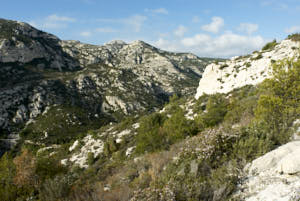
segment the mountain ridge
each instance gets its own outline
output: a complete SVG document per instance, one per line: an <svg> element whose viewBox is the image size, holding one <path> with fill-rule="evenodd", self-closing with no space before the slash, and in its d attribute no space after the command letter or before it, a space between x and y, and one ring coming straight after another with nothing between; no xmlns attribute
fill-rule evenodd
<svg viewBox="0 0 300 201"><path fill-rule="evenodd" d="M0 19L0 90L0 134L5 135L15 131L19 127L25 126L26 122L31 122L54 105L70 105L81 107L93 116L109 116L117 122L122 116L142 112L155 110L162 106L171 94L191 94L196 89L197 83L203 71L205 65L216 59L200 58L189 53L172 53L158 49L142 41L138 41L128 44L118 41L113 41L103 45L95 45L85 44L78 41L64 41L51 34L38 30L26 23Z"/></svg>

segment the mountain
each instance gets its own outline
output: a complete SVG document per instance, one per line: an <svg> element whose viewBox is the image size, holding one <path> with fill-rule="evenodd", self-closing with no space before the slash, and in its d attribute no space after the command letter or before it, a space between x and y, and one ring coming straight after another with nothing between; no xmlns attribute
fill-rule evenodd
<svg viewBox="0 0 300 201"><path fill-rule="evenodd" d="M51 34L46 33L36 29L26 23L1 19L0 26L0 135L5 136L16 132L26 124L34 123L36 118L56 108L73 114L85 113L84 117L76 117L82 119L84 125L98 123L98 127L111 121L118 121L125 115L131 115L142 112L158 110L167 100L169 96L175 93L179 95L192 94L196 88L205 66L216 59L201 58L189 53L174 53L160 50L142 41L138 41L128 44L122 41L113 41L102 46L85 44L75 41L64 41Z"/></svg>
<svg viewBox="0 0 300 201"><path fill-rule="evenodd" d="M281 42L273 41L252 54L226 60L201 58L191 54L165 52L139 40L129 44L122 41L115 41L99 46L81 43L77 41L62 41L51 35L37 30L26 24L13 21L1 20L4 36L0 40L5 42L0 70L0 113L2 157L0 159L0 196L3 201L19 200L48 201L64 200L69 201L108 201L113 200L150 201L201 200L210 201L239 200L262 200L266 201L281 200L299 200L299 171L300 101L300 71L299 48L300 34L293 34Z"/></svg>

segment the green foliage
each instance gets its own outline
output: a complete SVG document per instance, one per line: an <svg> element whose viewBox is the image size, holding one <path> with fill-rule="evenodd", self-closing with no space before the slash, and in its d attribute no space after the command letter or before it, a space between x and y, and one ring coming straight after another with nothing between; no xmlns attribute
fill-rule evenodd
<svg viewBox="0 0 300 201"><path fill-rule="evenodd" d="M179 108L173 115L164 122L163 126L163 130L169 144L172 144L178 141L183 139L188 136L195 135L197 132L195 125L192 121L190 121L185 118L183 109Z"/></svg>
<svg viewBox="0 0 300 201"><path fill-rule="evenodd" d="M281 144L287 142L288 138L289 138L288 131L293 121L297 118L299 118L300 104L300 61L292 62L294 61L286 60L273 64L273 74L274 78L266 80L261 86L261 90L263 94L260 97L258 101L258 105L255 111L255 116L257 123L262 124L262 128L267 134L268 132L268 137L273 139L276 144Z"/></svg>
<svg viewBox="0 0 300 201"><path fill-rule="evenodd" d="M272 50L278 43L277 44L276 39L273 40L273 41L266 44L262 49L264 51L268 50Z"/></svg>
<svg viewBox="0 0 300 201"><path fill-rule="evenodd" d="M136 153L153 152L158 150L167 149L171 145L185 138L185 137L195 135L197 131L196 127L193 121L188 120L185 118L183 109L178 106L177 107L173 106L172 115L168 118L161 114L157 113L148 116L142 119L140 126L140 128L138 129Z"/></svg>
<svg viewBox="0 0 300 201"><path fill-rule="evenodd" d="M64 174L67 172L67 168L62 165L61 164L58 160L52 157L42 157L37 159L36 168L36 174L37 174L40 181L44 181L47 179L51 179L60 174Z"/></svg>
<svg viewBox="0 0 300 201"><path fill-rule="evenodd" d="M156 113L150 115L145 117L141 120L139 130L138 128L137 143L136 152L139 153L143 153L146 151L152 152L163 148L166 148L167 143L166 142L166 138L161 128L165 120L165 118L162 114Z"/></svg>
<svg viewBox="0 0 300 201"><path fill-rule="evenodd" d="M54 201L61 200L66 200L69 194L71 189L69 177L68 179L67 177L62 175L58 175L52 179L48 179L44 181L39 189L39 196L40 200Z"/></svg>
<svg viewBox="0 0 300 201"><path fill-rule="evenodd" d="M197 122L202 128L211 127L216 125L223 121L224 118L227 112L228 100L221 94L216 94L209 97L206 106L206 111L199 114L196 120Z"/></svg>
<svg viewBox="0 0 300 201"><path fill-rule="evenodd" d="M118 146L114 139L113 138L109 138L109 140L108 138L104 145L104 153L106 156L110 156L110 155L118 150Z"/></svg>
<svg viewBox="0 0 300 201"><path fill-rule="evenodd" d="M246 121L250 121L254 115L254 109L256 108L257 102L258 91L257 91L256 87L252 86L246 86L242 88L237 90L236 90L231 93L232 96L229 99L228 111L225 116L224 120L228 125L232 125L238 123L248 123L246 122L241 122L242 120Z"/></svg>
<svg viewBox="0 0 300 201"><path fill-rule="evenodd" d="M289 39L293 41L300 41L300 33L294 33L296 34L289 35L288 38Z"/></svg>
<svg viewBox="0 0 300 201"><path fill-rule="evenodd" d="M224 64L220 66L219 69L222 70L227 67L228 67L228 64Z"/></svg>
<svg viewBox="0 0 300 201"><path fill-rule="evenodd" d="M43 142L47 144L61 144L69 142L74 139L77 139L81 134L86 132L91 129L95 129L99 128L103 124L107 123L108 119L92 117L81 108L77 106L64 105L51 108L45 115L39 115L35 122L27 126L20 134L23 139L27 139L40 142ZM49 137L44 138L46 131Z"/></svg>
<svg viewBox="0 0 300 201"><path fill-rule="evenodd" d="M1 200L6 201L11 201L16 200L17 196L17 186L14 185L13 180L13 179L15 175L15 167L13 163L12 159L9 155L7 151L0 159L0 194Z"/></svg>
<svg viewBox="0 0 300 201"><path fill-rule="evenodd" d="M253 60L257 60L263 58L262 54L260 53L255 57L250 59Z"/></svg>

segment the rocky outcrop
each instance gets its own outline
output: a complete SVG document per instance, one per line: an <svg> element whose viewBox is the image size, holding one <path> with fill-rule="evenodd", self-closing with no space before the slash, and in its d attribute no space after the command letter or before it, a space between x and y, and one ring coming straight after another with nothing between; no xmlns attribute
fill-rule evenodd
<svg viewBox="0 0 300 201"><path fill-rule="evenodd" d="M254 201L282 201L294 201L300 199L300 141L293 141L278 148L255 160L245 168L245 171L248 172L243 183L239 188L238 196L241 200Z"/></svg>
<svg viewBox="0 0 300 201"><path fill-rule="evenodd" d="M0 20L0 63L19 63L23 64L31 62L35 60L41 59L47 62L46 67L58 70L73 70L79 67L79 63L63 51L59 44L59 39L53 35L40 31L34 28L26 23L1 19ZM45 63L40 63L43 65Z"/></svg>
<svg viewBox="0 0 300 201"><path fill-rule="evenodd" d="M279 60L290 58L296 58L299 54L299 49L300 43L290 40L283 40L272 49L259 51L247 56L235 57L231 59L224 62L214 63L207 66L200 81L195 98L198 99L201 95L206 94L223 93L228 93L234 89L242 87L246 85L255 85L262 82L265 79L271 76L271 64Z"/></svg>

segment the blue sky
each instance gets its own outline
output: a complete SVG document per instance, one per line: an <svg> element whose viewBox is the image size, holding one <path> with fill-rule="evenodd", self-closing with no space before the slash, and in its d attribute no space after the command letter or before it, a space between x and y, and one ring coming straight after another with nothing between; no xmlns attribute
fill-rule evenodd
<svg viewBox="0 0 300 201"><path fill-rule="evenodd" d="M25 21L40 29L54 34L65 41L71 39L93 44L103 44L112 40L120 39L129 42L136 40L143 40L162 49L181 52L192 52L199 56L218 57L227 57L249 53L260 48L267 42L274 39L281 40L291 33L300 32L300 0L212 0L208 1L200 0L87 0L53 0L49 1L35 0L12 0L3 2L0 8L1 18Z"/></svg>

